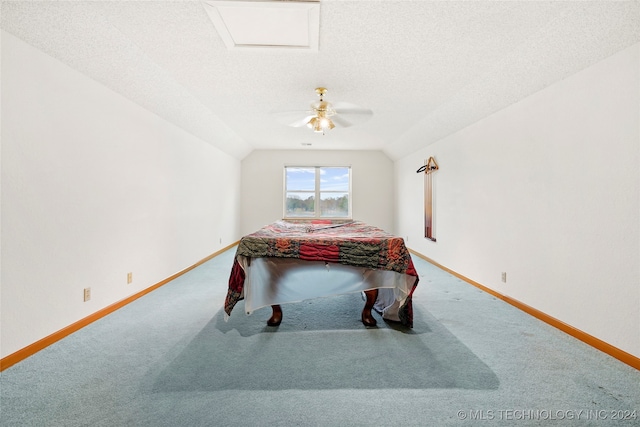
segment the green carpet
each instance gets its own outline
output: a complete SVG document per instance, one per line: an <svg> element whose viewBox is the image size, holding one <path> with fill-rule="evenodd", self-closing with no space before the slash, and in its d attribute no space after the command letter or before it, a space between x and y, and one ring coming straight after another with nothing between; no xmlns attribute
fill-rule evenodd
<svg viewBox="0 0 640 427"><path fill-rule="evenodd" d="M485 364L432 317L420 311L414 312L414 329L409 329L380 321L377 328L365 329L359 319L363 304L359 293L284 305L284 322L277 328L266 326L264 319L269 317L271 309L265 308L250 316L243 315L241 303L234 311L228 323L224 322L222 312L218 312L214 318L162 372L150 374L157 378L153 388L154 392L234 390L333 389L358 389L403 388L412 389L437 388L497 389L498 379Z"/></svg>
<svg viewBox="0 0 640 427"><path fill-rule="evenodd" d="M378 328L365 328L359 320L363 302L358 294L312 300L284 306L284 322L276 329L265 325L271 311L267 308L246 317L240 304L225 324L221 314L234 252L232 249L130 304L0 373L0 426L105 426L336 426L398 425L403 426L640 426L640 372L568 336L427 263L413 257L421 281L414 295L414 329L408 330L378 320ZM614 417L635 412L635 419L618 420Z"/></svg>

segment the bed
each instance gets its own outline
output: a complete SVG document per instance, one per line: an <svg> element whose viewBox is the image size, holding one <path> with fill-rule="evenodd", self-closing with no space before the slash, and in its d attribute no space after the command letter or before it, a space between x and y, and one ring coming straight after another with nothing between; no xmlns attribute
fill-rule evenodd
<svg viewBox="0 0 640 427"><path fill-rule="evenodd" d="M413 327L412 296L419 279L408 250L402 238L394 236L379 228L357 221L322 220L298 221L283 221L272 223L251 234L242 237L237 248L230 275L228 290L224 306L226 321L238 302L244 300L245 313L250 314L261 307L272 306L272 317L266 322L271 326L279 325L283 317L281 305L321 297L350 293L361 292L365 301L361 319L365 326L376 326L376 321L370 310L375 310L386 320L398 322L408 327Z"/></svg>

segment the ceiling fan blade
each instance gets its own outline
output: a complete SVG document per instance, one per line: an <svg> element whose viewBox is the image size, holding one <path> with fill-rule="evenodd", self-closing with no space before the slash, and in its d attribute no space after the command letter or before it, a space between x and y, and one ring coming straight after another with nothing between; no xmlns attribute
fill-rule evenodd
<svg viewBox="0 0 640 427"><path fill-rule="evenodd" d="M353 124L342 116L338 114L335 115L331 117L331 119L335 124L339 126L344 128L352 126Z"/></svg>
<svg viewBox="0 0 640 427"><path fill-rule="evenodd" d="M271 112L270 115L276 119L280 123L289 126L297 127L302 126L312 117L311 112L307 110L297 110L293 111L283 111ZM300 118L304 116L304 119Z"/></svg>
<svg viewBox="0 0 640 427"><path fill-rule="evenodd" d="M288 123L288 126L295 127L300 127L304 126L308 123L310 119L314 117L314 115L310 115L306 117L302 119L301 119Z"/></svg>
<svg viewBox="0 0 640 427"><path fill-rule="evenodd" d="M333 107L337 114L353 114L368 115L372 115L372 110L365 108L359 106L354 104L343 102L333 103Z"/></svg>
<svg viewBox="0 0 640 427"><path fill-rule="evenodd" d="M372 110L360 107L354 104L342 102L334 104L334 109L336 113L332 118L343 127L348 127L354 125L363 123L370 119L373 114ZM342 120L345 124L340 123L338 120ZM340 118L337 120L334 118Z"/></svg>

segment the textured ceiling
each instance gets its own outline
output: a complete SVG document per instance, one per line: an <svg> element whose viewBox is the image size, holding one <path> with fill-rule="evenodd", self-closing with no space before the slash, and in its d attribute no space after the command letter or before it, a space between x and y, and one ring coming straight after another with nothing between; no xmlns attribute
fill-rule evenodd
<svg viewBox="0 0 640 427"><path fill-rule="evenodd" d="M319 50L315 52L276 49L228 50L200 1L2 1L1 28L231 155L241 159L254 149L364 149L382 150L395 160L477 121L615 53L640 41L640 1L483 1L321 0L320 8ZM273 119L272 111L305 110L317 98L313 90L318 86L328 87L327 101L352 103L373 110L373 119L357 126L335 129L324 135L315 134L308 129L288 127Z"/></svg>

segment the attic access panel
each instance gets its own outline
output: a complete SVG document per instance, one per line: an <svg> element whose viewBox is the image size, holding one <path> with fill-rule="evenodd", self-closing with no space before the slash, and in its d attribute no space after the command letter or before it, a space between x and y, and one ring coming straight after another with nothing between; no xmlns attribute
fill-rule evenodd
<svg viewBox="0 0 640 427"><path fill-rule="evenodd" d="M320 5L319 1L204 1L203 5L218 32L229 50L233 50L257 48L276 48L318 51L319 29L319 15Z"/></svg>

